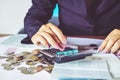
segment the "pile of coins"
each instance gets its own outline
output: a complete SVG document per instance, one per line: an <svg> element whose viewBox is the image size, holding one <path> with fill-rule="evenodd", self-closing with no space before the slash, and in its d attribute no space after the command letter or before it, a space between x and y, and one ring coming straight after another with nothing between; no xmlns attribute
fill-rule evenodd
<svg viewBox="0 0 120 80"><path fill-rule="evenodd" d="M36 49L31 52L23 52L19 54L15 54L14 52L7 52L5 56L0 56L0 60L3 60L4 58L5 62L6 63L2 63L1 65L3 68L4 69L8 71L13 70L14 70L17 65L17 70L19 70L22 72L20 73L27 74L34 74L43 70L45 70L50 73L51 72L53 68L54 62L50 60L47 60L41 53L40 55L40 50L38 49ZM22 66L21 68L21 64L24 63L29 67L27 67Z"/></svg>

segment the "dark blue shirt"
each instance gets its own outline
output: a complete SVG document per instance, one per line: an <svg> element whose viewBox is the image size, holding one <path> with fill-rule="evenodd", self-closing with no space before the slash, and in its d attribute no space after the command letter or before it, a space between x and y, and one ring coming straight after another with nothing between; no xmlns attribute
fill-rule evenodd
<svg viewBox="0 0 120 80"><path fill-rule="evenodd" d="M59 10L59 27L65 35L71 36L86 35L106 35L112 30L116 28L120 28L120 0L102 0L98 3L95 3L91 6L87 5L86 0L32 0L33 5L32 6L29 10L25 18L24 22L25 30L30 38L37 32L41 25L46 24L51 17L52 17L53 9L54 9L56 4L58 4ZM96 1L98 0L93 0Z"/></svg>

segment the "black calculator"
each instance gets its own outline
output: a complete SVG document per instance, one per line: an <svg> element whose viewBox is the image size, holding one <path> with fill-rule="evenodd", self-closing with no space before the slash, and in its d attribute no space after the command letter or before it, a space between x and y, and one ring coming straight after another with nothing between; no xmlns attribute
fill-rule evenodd
<svg viewBox="0 0 120 80"><path fill-rule="evenodd" d="M66 47L64 51L60 51L60 50L54 48L48 49L44 49L40 51L41 55L42 53L44 57L50 60L52 60L56 62L57 63L61 63L71 61L80 59L84 59L85 57L90 56L93 54L88 52L87 53L85 52L79 52L78 49L75 49L70 47Z"/></svg>

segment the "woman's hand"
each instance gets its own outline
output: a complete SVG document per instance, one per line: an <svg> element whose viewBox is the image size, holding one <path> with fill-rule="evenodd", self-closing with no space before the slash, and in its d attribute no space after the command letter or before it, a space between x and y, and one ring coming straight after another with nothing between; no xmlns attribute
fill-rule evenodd
<svg viewBox="0 0 120 80"><path fill-rule="evenodd" d="M102 51L107 53L107 52L120 54L120 29L114 29L106 38L100 46L98 50L98 51Z"/></svg>
<svg viewBox="0 0 120 80"><path fill-rule="evenodd" d="M47 23L49 24L42 25L36 34L34 35L33 36L31 39L33 43L37 45L42 44L43 46L50 47L51 44L54 48L61 50L65 50L64 49L66 46L66 38L63 34L61 30L56 26L51 23Z"/></svg>

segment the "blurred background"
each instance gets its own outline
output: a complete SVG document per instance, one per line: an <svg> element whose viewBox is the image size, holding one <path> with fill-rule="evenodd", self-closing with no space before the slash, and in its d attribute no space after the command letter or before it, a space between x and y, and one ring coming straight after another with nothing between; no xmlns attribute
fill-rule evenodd
<svg viewBox="0 0 120 80"><path fill-rule="evenodd" d="M28 10L31 6L32 5L31 0L0 0L0 34L17 34L24 26L24 22L23 24L24 18ZM56 8L55 8L53 16L56 17L58 16L58 7L56 4Z"/></svg>

